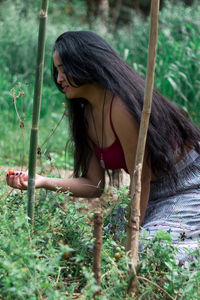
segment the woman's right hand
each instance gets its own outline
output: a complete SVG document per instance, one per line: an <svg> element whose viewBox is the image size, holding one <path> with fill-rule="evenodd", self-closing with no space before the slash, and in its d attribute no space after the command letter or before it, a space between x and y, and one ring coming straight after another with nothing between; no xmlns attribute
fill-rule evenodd
<svg viewBox="0 0 200 300"><path fill-rule="evenodd" d="M22 190L27 190L28 186L28 172L14 171L9 171L7 175L6 176L6 181L7 183L10 187ZM45 177L41 176L36 174L35 179L35 187L38 188L42 187L43 183L45 179Z"/></svg>

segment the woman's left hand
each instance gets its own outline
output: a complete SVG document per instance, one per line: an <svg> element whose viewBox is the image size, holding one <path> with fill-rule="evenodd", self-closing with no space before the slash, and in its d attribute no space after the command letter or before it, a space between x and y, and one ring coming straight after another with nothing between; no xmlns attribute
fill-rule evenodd
<svg viewBox="0 0 200 300"><path fill-rule="evenodd" d="M28 186L28 172L14 171L9 171L6 176L6 181L7 183L10 187L22 190L27 190ZM37 174L35 176L35 188L43 188L46 181L48 178Z"/></svg>
<svg viewBox="0 0 200 300"><path fill-rule="evenodd" d="M9 186L13 188L16 188L22 190L27 190L28 184L28 174L27 172L15 171L9 171L7 175L6 176L6 181Z"/></svg>

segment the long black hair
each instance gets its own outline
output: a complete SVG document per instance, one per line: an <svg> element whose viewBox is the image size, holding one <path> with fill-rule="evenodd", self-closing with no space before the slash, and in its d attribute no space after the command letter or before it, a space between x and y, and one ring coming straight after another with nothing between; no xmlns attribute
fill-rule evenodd
<svg viewBox="0 0 200 300"><path fill-rule="evenodd" d="M95 33L88 31L70 31L64 33L57 38L53 50L57 52L62 62L65 73L69 81L72 78L75 84L79 86L85 83L92 83L97 82L105 89L119 96L126 106L129 111L139 124L140 122L143 104L145 82L116 52L105 40ZM181 154L184 155L187 147L192 146L196 151L200 153L200 147L198 141L200 141L200 130L185 116L177 106L166 99L154 89L153 94L152 108L147 138L148 160L154 175L171 171L175 175L174 161L175 155L175 151L177 147L181 150ZM83 176L86 174L91 152L88 142L87 131L87 122L84 118L84 99L73 99L73 101L68 101L72 136L75 145L74 158L74 175L79 176L81 171ZM57 86L61 90L60 86L57 82L57 70L53 64L53 78Z"/></svg>

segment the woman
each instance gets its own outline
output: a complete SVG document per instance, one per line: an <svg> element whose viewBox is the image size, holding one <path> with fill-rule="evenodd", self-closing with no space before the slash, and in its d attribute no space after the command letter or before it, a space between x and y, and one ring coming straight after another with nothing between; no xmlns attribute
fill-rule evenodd
<svg viewBox="0 0 200 300"><path fill-rule="evenodd" d="M67 98L72 135L75 147L74 156L74 178L69 179L51 178L36 175L36 188L44 188L55 191L59 189L64 192L69 191L76 197L99 197L104 190L104 176L105 168L112 169L124 169L132 179L138 136L138 132L144 97L144 80L123 61L107 42L93 32L85 31L72 31L64 33L56 40L53 51L53 78L58 88ZM194 236L196 240L199 233L200 223L200 143L200 131L181 113L180 109L168 101L161 95L154 90L153 95L152 111L150 119L142 176L141 211L141 224L151 233L159 229L171 231L174 241L179 241L179 235L185 233L186 240ZM7 175L7 184L15 188L27 189L27 174L17 172L13 175Z"/></svg>

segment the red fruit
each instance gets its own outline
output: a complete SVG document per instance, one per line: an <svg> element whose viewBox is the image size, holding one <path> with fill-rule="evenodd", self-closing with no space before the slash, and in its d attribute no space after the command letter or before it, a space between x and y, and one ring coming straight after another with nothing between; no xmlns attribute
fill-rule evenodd
<svg viewBox="0 0 200 300"><path fill-rule="evenodd" d="M9 170L8 174L11 175L15 174L14 173L14 171L13 170Z"/></svg>

